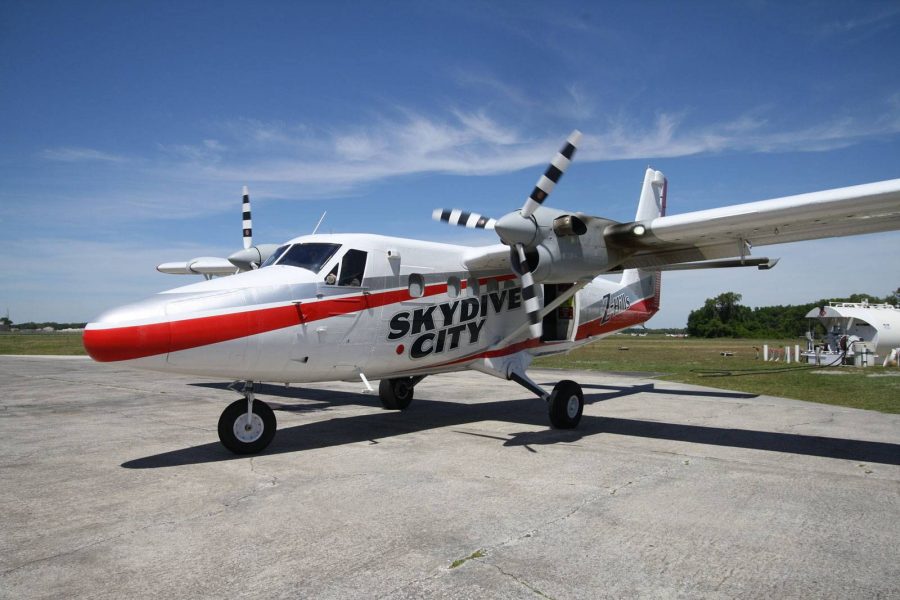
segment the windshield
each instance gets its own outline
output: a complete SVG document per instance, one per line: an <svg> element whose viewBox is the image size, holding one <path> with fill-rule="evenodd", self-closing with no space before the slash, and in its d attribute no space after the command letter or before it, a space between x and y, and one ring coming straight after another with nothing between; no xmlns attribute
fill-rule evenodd
<svg viewBox="0 0 900 600"><path fill-rule="evenodd" d="M299 267L318 273L329 259L336 253L340 246L339 244L316 243L308 243L304 244L295 244L282 253L282 255L276 264Z"/></svg>
<svg viewBox="0 0 900 600"><path fill-rule="evenodd" d="M260 268L268 266L274 264L281 256L284 252L290 245L284 245L277 248L260 266Z"/></svg>

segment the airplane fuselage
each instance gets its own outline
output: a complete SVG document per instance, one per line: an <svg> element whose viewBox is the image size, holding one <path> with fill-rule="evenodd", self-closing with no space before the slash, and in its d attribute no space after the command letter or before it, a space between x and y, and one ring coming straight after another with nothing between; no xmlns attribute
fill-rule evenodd
<svg viewBox="0 0 900 600"><path fill-rule="evenodd" d="M657 280L651 276L627 286L597 277L544 318L544 335L538 340L522 336L497 346L520 327L526 318L520 280L506 265L473 274L463 264L470 247L364 234L302 236L289 242L280 261L259 269L168 290L146 300L109 311L87 326L84 337L85 348L96 361L121 361L136 367L204 376L272 382L303 382L357 379L362 374L371 379L436 373L475 368L483 361L520 352L532 356L562 353L648 319L658 310ZM569 286L537 286L542 306L550 302ZM303 265L291 264L292 253Z"/></svg>

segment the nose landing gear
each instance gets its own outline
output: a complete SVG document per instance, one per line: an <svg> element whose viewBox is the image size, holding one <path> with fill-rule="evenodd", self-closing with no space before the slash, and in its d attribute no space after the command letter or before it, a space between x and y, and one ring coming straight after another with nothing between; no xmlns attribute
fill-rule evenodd
<svg viewBox="0 0 900 600"><path fill-rule="evenodd" d="M264 402L255 400L252 381L246 381L242 391L243 398L232 403L221 414L218 424L218 432L221 443L228 449L237 454L253 454L261 451L269 445L274 437L276 429L276 418L271 408Z"/></svg>

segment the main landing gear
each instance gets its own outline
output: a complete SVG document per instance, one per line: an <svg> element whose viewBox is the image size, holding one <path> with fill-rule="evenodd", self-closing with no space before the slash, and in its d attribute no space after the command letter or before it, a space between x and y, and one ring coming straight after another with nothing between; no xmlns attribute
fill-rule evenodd
<svg viewBox="0 0 900 600"><path fill-rule="evenodd" d="M584 399L581 387L578 383L570 380L562 380L556 384L548 400L550 422L553 427L559 429L574 429L578 424L582 416L584 405Z"/></svg>
<svg viewBox="0 0 900 600"><path fill-rule="evenodd" d="M553 427L559 429L572 429L578 426L583 413L584 403L583 393L580 384L570 380L563 380L557 383L549 395L523 372L514 371L509 374L509 378L548 402L550 421Z"/></svg>
<svg viewBox="0 0 900 600"><path fill-rule="evenodd" d="M379 394L383 407L388 410L404 410L409 407L414 395L414 386L424 379L424 375L417 377L413 377L386 379L381 380L379 386Z"/></svg>
<svg viewBox="0 0 900 600"><path fill-rule="evenodd" d="M252 381L246 381L241 393L245 397L230 404L221 414L218 424L218 432L221 443L228 449L237 454L251 454L259 452L266 448L274 437L276 429L276 417L271 408L264 402L255 400Z"/></svg>

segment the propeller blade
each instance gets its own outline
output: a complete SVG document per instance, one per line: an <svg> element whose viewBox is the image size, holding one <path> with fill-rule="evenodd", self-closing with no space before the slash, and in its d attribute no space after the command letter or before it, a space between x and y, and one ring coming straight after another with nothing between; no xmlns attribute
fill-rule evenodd
<svg viewBox="0 0 900 600"><path fill-rule="evenodd" d="M432 218L437 221L443 221L452 225L456 225L476 229L495 229L496 219L486 217L477 213L466 212L459 209L435 209L432 214Z"/></svg>
<svg viewBox="0 0 900 600"><path fill-rule="evenodd" d="M251 210L248 187L243 185L242 221L243 237L243 248L248 249L252 247L252 225Z"/></svg>
<svg viewBox="0 0 900 600"><path fill-rule="evenodd" d="M521 209L522 216L529 218L534 212L545 200L568 167L574 155L577 146L582 136L580 131L576 130L571 133L563 147L552 161L545 172L540 178L531 194Z"/></svg>
<svg viewBox="0 0 900 600"><path fill-rule="evenodd" d="M522 294L529 323L529 338L540 338L542 334L542 321L540 317L540 304L536 296L536 290L533 277L525 255L525 248L523 244L515 244L519 259L519 266L521 273L520 278L522 285Z"/></svg>

